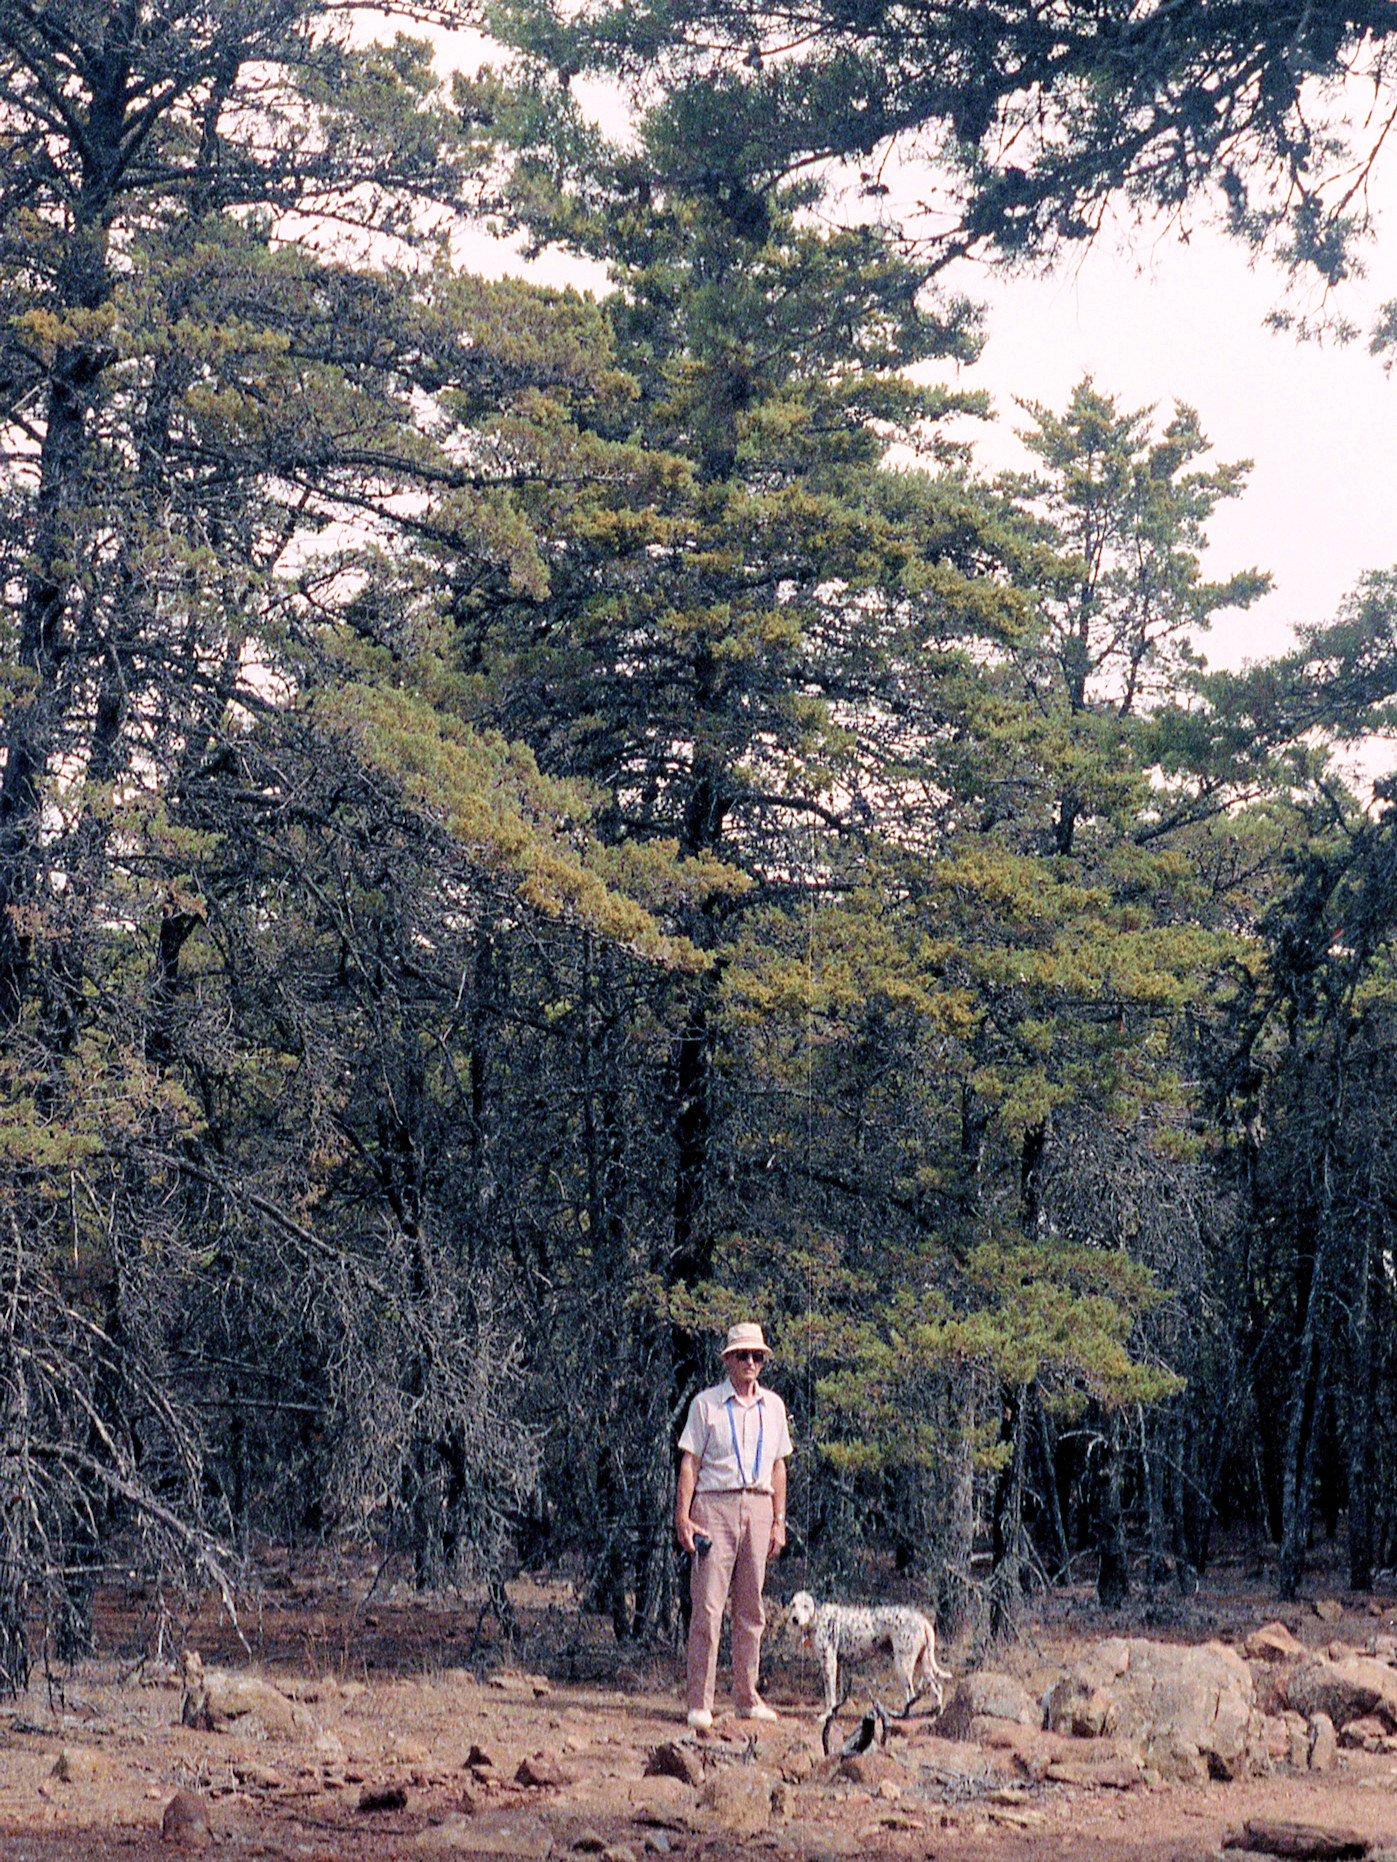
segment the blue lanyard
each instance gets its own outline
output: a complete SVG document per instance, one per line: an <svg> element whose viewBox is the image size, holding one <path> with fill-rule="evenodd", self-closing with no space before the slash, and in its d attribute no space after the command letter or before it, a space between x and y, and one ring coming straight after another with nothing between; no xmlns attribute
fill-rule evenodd
<svg viewBox="0 0 1397 1862"><path fill-rule="evenodd" d="M730 1428L733 1451L740 1479L744 1487L755 1487L759 1475L764 1437L764 1407L760 1398L757 1399L759 1425L753 1473L749 1481L744 1474L735 1423L733 1406L737 1398L733 1396L725 1400Z"/></svg>

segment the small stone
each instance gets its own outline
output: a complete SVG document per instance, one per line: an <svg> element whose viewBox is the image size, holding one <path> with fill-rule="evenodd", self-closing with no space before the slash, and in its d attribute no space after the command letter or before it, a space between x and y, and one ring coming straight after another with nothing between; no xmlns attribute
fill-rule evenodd
<svg viewBox="0 0 1397 1862"><path fill-rule="evenodd" d="M342 1768L348 1758L344 1744L333 1732L322 1730L316 1735L313 1746L314 1754L327 1767Z"/></svg>
<svg viewBox="0 0 1397 1862"><path fill-rule="evenodd" d="M1281 1621L1272 1621L1252 1633L1245 1642L1244 1652L1250 1659L1271 1662L1281 1662L1302 1658L1306 1652L1305 1646Z"/></svg>
<svg viewBox="0 0 1397 1862"><path fill-rule="evenodd" d="M446 1854L469 1850L471 1855L507 1858L509 1862L543 1862L553 1853L553 1833L542 1820L519 1816L488 1825L453 1814L419 1833L412 1845L421 1852Z"/></svg>
<svg viewBox="0 0 1397 1862"><path fill-rule="evenodd" d="M703 1765L698 1753L691 1748L675 1742L664 1742L649 1752L643 1775L676 1777L695 1787L703 1782Z"/></svg>
<svg viewBox="0 0 1397 1862"><path fill-rule="evenodd" d="M1116 1758L1076 1760L1066 1758L1048 1763L1044 1774L1047 1780L1093 1790L1102 1789L1128 1789L1148 1781L1149 1775L1134 1758ZM1160 1776L1157 1772L1153 1777L1157 1783Z"/></svg>
<svg viewBox="0 0 1397 1862"><path fill-rule="evenodd" d="M730 1836L756 1836L768 1830L773 1818L772 1781L754 1766L723 1766L711 1779L706 1780L699 1798L703 1808L712 1815L716 1823Z"/></svg>
<svg viewBox="0 0 1397 1862"><path fill-rule="evenodd" d="M544 1749L524 1758L515 1772L515 1781L531 1788L560 1788L574 1782L573 1775L563 1767L557 1753Z"/></svg>
<svg viewBox="0 0 1397 1862"><path fill-rule="evenodd" d="M807 1748L802 1747L788 1753L783 1757L780 1768L782 1777L789 1783L798 1785L809 1781L814 1774L816 1763L816 1753Z"/></svg>
<svg viewBox="0 0 1397 1862"><path fill-rule="evenodd" d="M234 1776L241 1785L261 1789L274 1789L279 1787L283 1781L280 1773L274 1768L260 1761L247 1758L234 1758L231 1767Z"/></svg>
<svg viewBox="0 0 1397 1862"><path fill-rule="evenodd" d="M1316 1715L1313 1721L1307 1721L1299 1714L1287 1713L1282 1720L1288 1734L1288 1747L1285 1756L1292 1769L1305 1770L1311 1766L1317 1736L1316 1729L1322 1717L1328 1727L1331 1740L1333 1735L1333 1725L1328 1715Z"/></svg>
<svg viewBox="0 0 1397 1862"><path fill-rule="evenodd" d="M163 1841L183 1847L202 1849L212 1840L212 1835L208 1807L199 1794L182 1788L173 1796L162 1814L161 1833Z"/></svg>
<svg viewBox="0 0 1397 1862"><path fill-rule="evenodd" d="M696 1806L695 1790L685 1780L668 1776L645 1776L631 1782L627 1788L627 1795L632 1813L642 1823L661 1824L669 1828L686 1827L692 1820Z"/></svg>
<svg viewBox="0 0 1397 1862"><path fill-rule="evenodd" d="M89 1783L110 1771L112 1762L101 1752L88 1747L66 1746L61 1749L49 1775L65 1783Z"/></svg>
<svg viewBox="0 0 1397 1862"><path fill-rule="evenodd" d="M1383 1749L1388 1730L1384 1722L1375 1716L1367 1715L1357 1717L1347 1722L1338 1734L1338 1743L1348 1749L1377 1752Z"/></svg>
<svg viewBox="0 0 1397 1862"><path fill-rule="evenodd" d="M407 1801L407 1792L401 1784L365 1785L358 1794L357 1809L364 1813L399 1810L405 1808Z"/></svg>

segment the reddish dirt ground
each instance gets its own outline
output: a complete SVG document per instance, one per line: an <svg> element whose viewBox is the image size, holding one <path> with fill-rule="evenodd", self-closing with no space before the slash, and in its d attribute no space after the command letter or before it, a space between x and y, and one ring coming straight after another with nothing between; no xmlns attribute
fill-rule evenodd
<svg viewBox="0 0 1397 1862"><path fill-rule="evenodd" d="M567 1584L522 1580L510 1587L521 1630L512 1644L466 1599L419 1599L351 1561L278 1561L263 1569L264 1593L236 1629L216 1600L158 1637L158 1599L109 1595L100 1600L98 1653L72 1670L37 1673L27 1697L0 1708L0 1855L8 1862L99 1862L187 1852L328 1862L400 1856L602 1857L604 1862L720 1862L737 1855L820 1862L844 1858L944 1858L946 1862L1041 1862L1065 1856L1097 1862L1189 1862L1216 1856L1256 1818L1282 1818L1357 1835L1373 1856L1397 1856L1397 1750L1341 1752L1337 1770L1197 1785L1138 1783L1123 1789L1031 1780L998 1756L938 1738L926 1716L895 1726L886 1749L853 1777L821 1752L817 1681L808 1658L778 1639L767 1664L766 1692L781 1718L754 1731L723 1714L703 1747L704 1783L645 1774L652 1752L683 1737L676 1654L617 1649L606 1625L579 1612ZM1052 1594L1030 1616L1021 1639L992 1659L1040 1693L1097 1638L1129 1632L1188 1642L1241 1640L1264 1621L1282 1620L1312 1648L1360 1647L1397 1629L1397 1594L1347 1597L1336 1573L1317 1573L1306 1598L1282 1608L1269 1590L1223 1565L1186 1602L1141 1600L1108 1619L1085 1590ZM181 1641L211 1666L265 1678L292 1703L295 1725L271 1732L252 1715L219 1732L182 1725ZM209 1827L161 1834L167 1806L184 1789L206 1809Z"/></svg>

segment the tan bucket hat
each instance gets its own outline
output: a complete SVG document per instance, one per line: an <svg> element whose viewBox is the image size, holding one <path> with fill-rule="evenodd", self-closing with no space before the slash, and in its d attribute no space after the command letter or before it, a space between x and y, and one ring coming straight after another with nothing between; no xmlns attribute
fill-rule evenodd
<svg viewBox="0 0 1397 1862"><path fill-rule="evenodd" d="M742 1322L729 1327L723 1351L723 1356L742 1350L758 1350L765 1356L770 1356L770 1350L766 1343L760 1325L749 1322Z"/></svg>

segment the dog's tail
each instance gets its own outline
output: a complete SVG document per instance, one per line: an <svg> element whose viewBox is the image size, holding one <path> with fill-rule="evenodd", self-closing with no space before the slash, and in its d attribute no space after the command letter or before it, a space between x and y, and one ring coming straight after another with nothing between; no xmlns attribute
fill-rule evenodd
<svg viewBox="0 0 1397 1862"><path fill-rule="evenodd" d="M944 1699L943 1684L953 1679L953 1672L939 1664L936 1653L935 1627L927 1620L925 1626L919 1661L922 1669L936 1698L937 1712L941 1710Z"/></svg>

